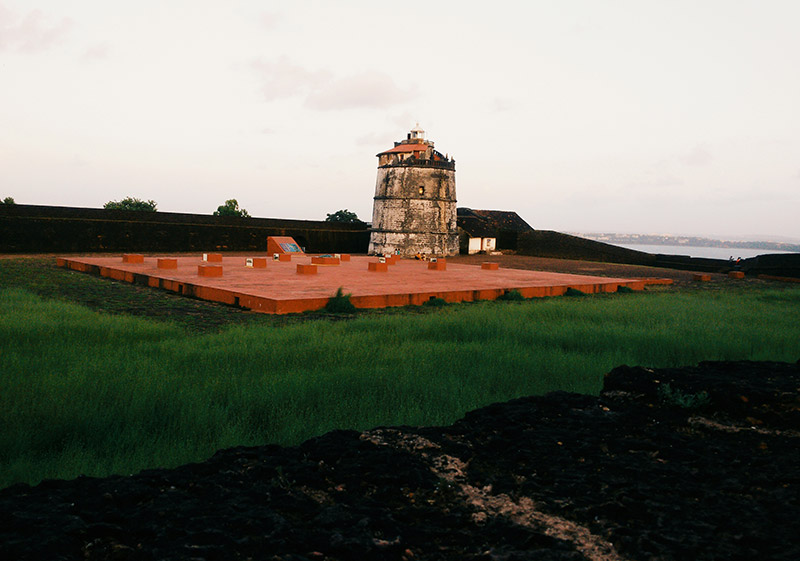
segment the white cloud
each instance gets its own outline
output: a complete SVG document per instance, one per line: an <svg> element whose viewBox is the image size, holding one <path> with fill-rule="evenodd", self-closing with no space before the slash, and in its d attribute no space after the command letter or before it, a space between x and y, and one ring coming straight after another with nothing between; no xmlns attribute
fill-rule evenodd
<svg viewBox="0 0 800 561"><path fill-rule="evenodd" d="M107 58L111 50L110 45L106 42L95 44L86 49L82 55L82 59L87 61L102 60Z"/></svg>
<svg viewBox="0 0 800 561"><path fill-rule="evenodd" d="M259 21L261 25L264 29L271 30L276 28L279 24L282 18L282 14L271 12L266 12L260 15Z"/></svg>
<svg viewBox="0 0 800 561"><path fill-rule="evenodd" d="M704 147L698 145L689 152L681 156L680 159L684 164L691 166L705 166L710 164L714 158L712 154Z"/></svg>
<svg viewBox="0 0 800 561"><path fill-rule="evenodd" d="M261 91L266 101L271 101L292 97L299 94L305 94L318 87L329 79L329 73L324 71L311 71L291 62L287 57L283 56L275 60L270 61L256 58L250 65L257 73L262 83Z"/></svg>
<svg viewBox="0 0 800 561"><path fill-rule="evenodd" d="M20 18L2 6L0 6L0 52L6 50L24 53L35 53L44 51L60 43L66 36L73 26L73 22L68 18L62 18L58 23L51 23L46 15L39 10L34 10Z"/></svg>
<svg viewBox="0 0 800 561"><path fill-rule="evenodd" d="M415 88L404 89L400 87L387 75L381 72L370 71L359 74L338 79L314 91L307 99L306 105L311 108L321 110L331 110L365 108L385 108L404 103L413 99L418 95Z"/></svg>

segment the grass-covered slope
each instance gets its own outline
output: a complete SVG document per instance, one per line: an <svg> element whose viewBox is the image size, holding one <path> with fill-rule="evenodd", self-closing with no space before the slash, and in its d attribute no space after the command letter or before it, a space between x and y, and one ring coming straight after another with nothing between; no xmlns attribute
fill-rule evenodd
<svg viewBox="0 0 800 561"><path fill-rule="evenodd" d="M0 291L0 487L19 481L36 482L43 478L130 473L146 467L166 467L205 458L219 448L242 444L295 443L335 428L363 429L377 425L447 424L474 408L509 398L558 390L597 394L604 373L623 363L667 368L707 360L797 360L800 355L800 291L796 288L679 292L660 290L645 293L456 305L420 313L362 314L348 321L244 322L200 333L183 324L97 311L65 301L68 289L52 290L58 301L17 288ZM82 282L88 277L63 273L61 283ZM120 310L125 290L136 301L135 287L119 285ZM149 290L152 306L171 295ZM215 305L215 312L254 316Z"/></svg>

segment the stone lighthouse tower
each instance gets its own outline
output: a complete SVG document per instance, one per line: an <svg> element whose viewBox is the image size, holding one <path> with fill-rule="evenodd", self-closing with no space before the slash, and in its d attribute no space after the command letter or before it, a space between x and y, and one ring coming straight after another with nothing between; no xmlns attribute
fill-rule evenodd
<svg viewBox="0 0 800 561"><path fill-rule="evenodd" d="M455 184L455 161L435 150L433 142L425 139L423 130L418 125L408 134L406 139L395 143L393 148L378 154L378 167L369 250L369 254L387 254L414 255L418 253L436 256L448 256L457 254L459 249L458 243Z"/></svg>

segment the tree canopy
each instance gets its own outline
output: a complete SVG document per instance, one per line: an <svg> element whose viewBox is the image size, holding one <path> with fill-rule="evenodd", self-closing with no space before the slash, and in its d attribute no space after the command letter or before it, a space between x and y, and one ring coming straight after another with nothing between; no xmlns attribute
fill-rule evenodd
<svg viewBox="0 0 800 561"><path fill-rule="evenodd" d="M119 201L109 201L103 205L103 209L114 210L142 211L151 212L155 212L157 209L157 203L153 200L144 201L133 197L127 197Z"/></svg>
<svg viewBox="0 0 800 561"><path fill-rule="evenodd" d="M14 205L16 204L13 198L9 196L10 197L5 197L0 203L1 204L10 205Z"/></svg>
<svg viewBox="0 0 800 561"><path fill-rule="evenodd" d="M347 209L343 209L331 214L327 214L325 221L332 222L360 223L361 221L354 212L351 212Z"/></svg>
<svg viewBox="0 0 800 561"><path fill-rule="evenodd" d="M213 214L215 216L235 216L245 218L251 217L245 209L240 209L236 199L229 199L231 200L226 200L224 205L219 206Z"/></svg>

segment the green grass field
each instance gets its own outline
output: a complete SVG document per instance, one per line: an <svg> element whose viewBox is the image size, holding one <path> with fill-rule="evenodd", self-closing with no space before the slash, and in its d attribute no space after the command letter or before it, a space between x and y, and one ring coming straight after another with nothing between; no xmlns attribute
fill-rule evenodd
<svg viewBox="0 0 800 561"><path fill-rule="evenodd" d="M693 364L703 360L798 360L800 356L800 287L759 285L728 290L698 291L653 290L644 293L453 305L436 309L360 314L343 322L326 319L278 320L110 281L53 269L38 261L0 260L0 452L0 488L16 482L36 483L42 479L134 472L147 467L168 467L206 458L218 449L236 445L293 444L335 428L363 429L378 425L450 423L471 409L501 400L556 390L598 393L604 373L621 364L661 367ZM124 300L141 312L140 297L150 306L177 307L156 319L125 314ZM102 289L116 302L110 310L92 310L88 297ZM206 313L218 319L214 329L193 330L190 320L202 321ZM187 319L180 310L191 304L195 314ZM225 322L225 313L237 319Z"/></svg>

